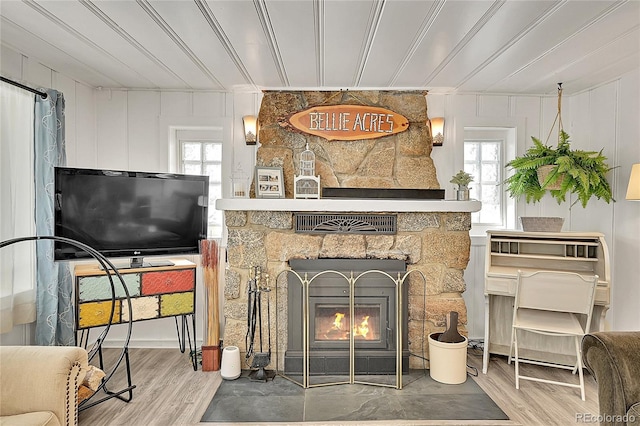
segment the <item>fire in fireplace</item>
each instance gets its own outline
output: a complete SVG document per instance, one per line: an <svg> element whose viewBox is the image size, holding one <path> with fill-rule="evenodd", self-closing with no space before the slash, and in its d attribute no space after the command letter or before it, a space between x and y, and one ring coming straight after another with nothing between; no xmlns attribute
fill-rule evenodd
<svg viewBox="0 0 640 426"><path fill-rule="evenodd" d="M347 340L351 337L349 327L351 323L349 313L348 306L329 304L331 305L320 305L316 307L315 330L314 337L315 341L324 341ZM379 310L377 306L365 306L359 305L355 307L355 327L353 331L353 335L356 340L380 340L379 327Z"/></svg>
<svg viewBox="0 0 640 426"><path fill-rule="evenodd" d="M309 286L309 345L310 375L349 374L349 349L350 333L354 336L356 374L395 374L396 364L396 284L392 279L381 273L362 273L371 270L384 271L395 279L405 274L406 266L405 261L382 259L292 259L289 266L301 276L310 279L323 271L337 271L347 276L356 278L354 297L354 328L350 331L349 281L335 272L324 273L314 279ZM285 374L296 374L302 372L303 352L303 303L302 284L294 274L288 274L288 345L285 354ZM403 289L402 326L403 372L408 370L407 317L407 285Z"/></svg>

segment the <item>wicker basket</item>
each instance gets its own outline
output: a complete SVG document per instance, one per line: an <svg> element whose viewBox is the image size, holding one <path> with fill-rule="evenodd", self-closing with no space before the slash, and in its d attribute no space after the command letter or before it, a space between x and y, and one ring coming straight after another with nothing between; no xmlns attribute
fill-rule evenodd
<svg viewBox="0 0 640 426"><path fill-rule="evenodd" d="M519 217L523 231L532 232L560 232L562 228L564 222L564 218L558 217Z"/></svg>
<svg viewBox="0 0 640 426"><path fill-rule="evenodd" d="M547 165L538 167L537 171L538 180L541 186L542 186L545 181L547 177L556 166L554 165ZM550 182L544 189L551 190L559 190L564 179L563 174L559 174L554 182Z"/></svg>

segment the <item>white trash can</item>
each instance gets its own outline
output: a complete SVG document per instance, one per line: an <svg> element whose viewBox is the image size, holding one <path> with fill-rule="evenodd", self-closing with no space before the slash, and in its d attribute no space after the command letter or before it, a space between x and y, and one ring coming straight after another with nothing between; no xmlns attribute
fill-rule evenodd
<svg viewBox="0 0 640 426"><path fill-rule="evenodd" d="M226 380L233 380L238 378L241 374L241 367L240 352L238 347L234 346L229 346L224 348L222 353L221 368L221 377Z"/></svg>
<svg viewBox="0 0 640 426"><path fill-rule="evenodd" d="M450 384L460 384L465 382L467 377L467 353L468 339L464 336L464 342L454 343L439 342L437 339L441 333L432 333L428 336L429 348L430 374L431 378L441 383Z"/></svg>

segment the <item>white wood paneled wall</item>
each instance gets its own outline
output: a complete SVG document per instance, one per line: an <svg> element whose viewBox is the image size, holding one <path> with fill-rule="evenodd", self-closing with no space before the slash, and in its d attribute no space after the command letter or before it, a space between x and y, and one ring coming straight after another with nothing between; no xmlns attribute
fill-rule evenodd
<svg viewBox="0 0 640 426"><path fill-rule="evenodd" d="M640 274L640 203L624 200L631 165L640 161L640 100L640 73L635 71L607 84L564 99L562 113L564 129L570 134L573 148L603 152L612 167L616 167L609 175L616 202L609 204L592 198L585 209L578 204L569 208L575 198L571 197L570 202L559 205L548 196L536 204L517 203L517 216L558 216L566 218L563 231L594 231L603 233L608 244L612 267L611 274L612 283L611 308L607 316L606 328L618 330L640 330L640 286L637 278ZM450 125L451 122L482 119L486 123L494 119L497 126L509 118L524 119L525 128L517 130L526 132L525 146L517 146L519 155L531 145L531 136L536 136L545 142L557 111L557 97L473 95L431 95L427 96L430 116L445 116L445 146L433 148L432 156L436 165L441 186L447 189L447 195L451 196L449 178L463 166L462 150L463 136L455 133L465 124ZM481 338L484 331L482 297L484 282L484 238L476 236L472 240L470 260L465 275L467 291L464 295L468 309L468 330L471 338ZM557 140L553 134L548 143L553 146Z"/></svg>
<svg viewBox="0 0 640 426"><path fill-rule="evenodd" d="M214 123L230 123L230 140L225 142L225 170L228 175L239 162L247 173L251 173L255 162L255 147L246 146L242 138L242 115L258 113L262 93L176 92L92 89L3 46L0 70L4 76L32 84L58 89L64 93L66 102L67 165L79 167L116 168L165 171L171 169L168 136L164 131L168 123L205 126ZM607 318L611 329L640 329L640 286L637 278L640 274L640 203L625 201L624 196L631 165L640 161L639 87L640 75L635 71L607 84L565 99L563 103L563 119L565 130L571 135L574 148L598 150L602 147L611 164L620 166L610 174L617 203L612 204L591 200L586 210L579 206L569 210L567 203L560 206L548 198L535 205L517 203L518 215L541 215L566 217L564 231L603 231L609 245L612 268L612 306ZM518 146L518 154L530 145L530 135L545 140L556 113L556 97L467 94L430 94L427 98L430 117L443 116L446 120L444 146L435 148L432 153L441 187L447 190L447 199L453 195L449 179L462 165L462 135L456 135L456 129L463 128L465 119L501 124L515 122L524 123L524 146ZM473 237L470 261L465 276L470 338L480 338L483 334L483 312L484 238ZM172 319L135 323L131 346L176 347L175 326ZM11 341L29 342L31 337L26 327L0 337L0 344ZM202 336L202 291L198 297L198 343ZM116 326L109 338L116 340L121 337Z"/></svg>

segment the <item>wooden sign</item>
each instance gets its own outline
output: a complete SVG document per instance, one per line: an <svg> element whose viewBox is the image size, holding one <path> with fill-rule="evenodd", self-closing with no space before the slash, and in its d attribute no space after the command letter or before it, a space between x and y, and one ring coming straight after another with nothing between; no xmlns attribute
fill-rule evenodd
<svg viewBox="0 0 640 426"><path fill-rule="evenodd" d="M328 105L312 107L294 114L289 119L289 123L296 129L302 132L326 138L328 140L338 140L347 141L377 138L392 135L407 130L409 125L408 120L403 116L385 108L359 105Z"/></svg>

